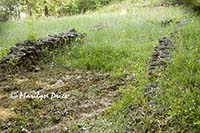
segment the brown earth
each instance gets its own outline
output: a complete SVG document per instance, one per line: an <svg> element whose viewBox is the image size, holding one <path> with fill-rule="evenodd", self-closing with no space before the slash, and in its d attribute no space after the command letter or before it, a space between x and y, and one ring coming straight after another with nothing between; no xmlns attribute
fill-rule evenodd
<svg viewBox="0 0 200 133"><path fill-rule="evenodd" d="M5 79L3 75L0 84L1 91L2 90L0 98L0 108L2 108L0 115L3 114L5 118L0 123L0 130L5 132L6 131L39 131L56 132L63 131L72 132L75 130L84 131L88 131L90 130L79 123L88 123L90 124L94 122L96 118L106 112L107 107L120 97L119 88L125 85L130 81L134 81L134 76L126 74L119 78L112 77L109 73L92 71L80 70L81 69L64 68L66 69L52 70L44 70L37 72L33 72L22 74L11 75L6 78ZM19 92L31 94L36 95L36 92L38 92L42 95L49 94L60 96L64 95L66 98L58 98L51 99L50 97L45 99L35 99L19 98L13 99L9 96L15 92Z"/></svg>

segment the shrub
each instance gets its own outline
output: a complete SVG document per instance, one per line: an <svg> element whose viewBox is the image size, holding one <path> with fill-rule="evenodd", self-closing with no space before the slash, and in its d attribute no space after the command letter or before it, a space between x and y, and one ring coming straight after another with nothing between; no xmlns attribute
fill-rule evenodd
<svg viewBox="0 0 200 133"><path fill-rule="evenodd" d="M67 14L73 15L74 14L83 14L88 10L93 10L98 8L99 7L106 5L110 2L112 1L110 0L73 0L75 1L71 1L68 5L67 3L65 10L66 9Z"/></svg>
<svg viewBox="0 0 200 133"><path fill-rule="evenodd" d="M195 11L200 11L200 0L184 0L185 4L188 4L192 6Z"/></svg>

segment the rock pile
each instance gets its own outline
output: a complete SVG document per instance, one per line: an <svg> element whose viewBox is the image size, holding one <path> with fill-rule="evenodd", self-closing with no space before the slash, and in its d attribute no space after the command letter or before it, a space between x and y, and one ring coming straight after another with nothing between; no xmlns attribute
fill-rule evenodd
<svg viewBox="0 0 200 133"><path fill-rule="evenodd" d="M168 62L169 62L171 55L170 57L170 52L173 48L172 42L169 38L165 37L162 38L157 41L159 41L159 45L155 47L153 52L152 54L152 58L149 64L150 64L149 68L149 72L148 73L149 79L155 78L159 76L159 71L161 70L165 70L166 67Z"/></svg>
<svg viewBox="0 0 200 133"><path fill-rule="evenodd" d="M155 47L153 52L152 54L152 58L149 64L148 77L150 81L150 82L145 85L144 90L144 95L148 97L146 98L151 98L155 96L159 92L158 90L160 89L159 84L159 80L158 80L161 75L162 71L164 71L166 69L167 65L169 62L171 57L170 53L173 49L173 47L172 40L166 37L162 37L164 38L159 39L159 45Z"/></svg>
<svg viewBox="0 0 200 133"><path fill-rule="evenodd" d="M67 45L73 42L78 38L76 37L83 37L83 34L78 33L75 29L73 29L69 31L70 32L56 34L54 35L49 35L48 37L42 38L38 38L36 42L30 41L32 40L27 40L22 43L17 43L15 47L11 47L9 53L0 60L0 70L7 70L8 68L15 69L21 67L25 68L29 70L33 70L35 65L37 64L40 56L43 52L46 49L51 50L62 47L65 45Z"/></svg>

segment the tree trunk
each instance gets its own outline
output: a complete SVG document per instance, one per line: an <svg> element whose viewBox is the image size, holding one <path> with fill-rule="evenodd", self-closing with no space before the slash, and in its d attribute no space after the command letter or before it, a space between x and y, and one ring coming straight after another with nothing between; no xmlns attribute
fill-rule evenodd
<svg viewBox="0 0 200 133"><path fill-rule="evenodd" d="M45 4L44 13L44 15L48 17L49 15L48 8Z"/></svg>
<svg viewBox="0 0 200 133"><path fill-rule="evenodd" d="M83 7L81 10L81 14L82 16L85 12L85 9Z"/></svg>
<svg viewBox="0 0 200 133"><path fill-rule="evenodd" d="M25 1L28 8L29 17L30 16L32 16L32 7L31 3L27 0Z"/></svg>
<svg viewBox="0 0 200 133"><path fill-rule="evenodd" d="M17 19L20 19L21 18L20 13L19 5L17 5Z"/></svg>
<svg viewBox="0 0 200 133"><path fill-rule="evenodd" d="M32 16L32 10L30 6L29 9L29 15Z"/></svg>

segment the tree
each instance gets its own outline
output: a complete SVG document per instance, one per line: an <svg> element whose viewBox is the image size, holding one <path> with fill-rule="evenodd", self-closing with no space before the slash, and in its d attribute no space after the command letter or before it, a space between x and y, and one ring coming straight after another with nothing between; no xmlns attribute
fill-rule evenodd
<svg viewBox="0 0 200 133"><path fill-rule="evenodd" d="M33 9L36 9L36 6L38 2L38 0L19 0L20 5L24 8L21 9L24 11L28 11L28 14L31 16L33 16Z"/></svg>
<svg viewBox="0 0 200 133"><path fill-rule="evenodd" d="M19 4L17 0L1 0L0 3L0 20L2 21L6 21L10 18L12 17L19 18L20 18L20 15Z"/></svg>
<svg viewBox="0 0 200 133"><path fill-rule="evenodd" d="M188 4L192 5L194 10L200 12L200 0L184 0L185 3Z"/></svg>
<svg viewBox="0 0 200 133"><path fill-rule="evenodd" d="M0 20L5 20L5 21L11 18L11 17L20 18L20 12L24 12L28 14L30 15L28 16L62 16L66 15L83 14L88 10L93 10L101 6L108 4L108 3L113 0L0 0Z"/></svg>

